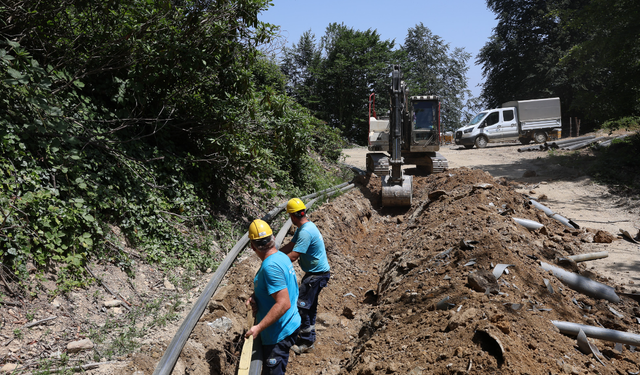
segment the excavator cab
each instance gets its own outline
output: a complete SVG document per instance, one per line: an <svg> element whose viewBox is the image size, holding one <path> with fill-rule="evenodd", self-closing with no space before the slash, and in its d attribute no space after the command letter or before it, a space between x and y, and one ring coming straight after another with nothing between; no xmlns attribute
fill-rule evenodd
<svg viewBox="0 0 640 375"><path fill-rule="evenodd" d="M433 96L425 97L412 97L411 100L411 130L409 134L411 138L408 143L413 148L422 147L439 143L439 134L438 130L440 127L439 121L440 115L440 104L437 97Z"/></svg>

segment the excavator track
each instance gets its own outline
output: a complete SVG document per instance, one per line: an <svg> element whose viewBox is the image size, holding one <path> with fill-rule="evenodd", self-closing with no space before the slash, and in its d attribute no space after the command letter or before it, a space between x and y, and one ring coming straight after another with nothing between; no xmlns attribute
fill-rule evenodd
<svg viewBox="0 0 640 375"><path fill-rule="evenodd" d="M366 166L367 173L374 173L379 176L385 176L389 175L389 170L390 166L389 161L389 157L383 153L367 153ZM431 156L426 159L426 157L421 160L424 164L416 163L418 167L426 168L429 173L441 173L448 169L448 160L443 155L436 151L435 156ZM432 161L430 166L428 160Z"/></svg>
<svg viewBox="0 0 640 375"><path fill-rule="evenodd" d="M389 163L389 158L386 154L382 153L368 153L366 160L366 167L368 173L374 173L379 176L385 176L389 175L390 164Z"/></svg>
<svg viewBox="0 0 640 375"><path fill-rule="evenodd" d="M440 173L444 172L444 170L448 169L448 161L443 155L438 152L436 152L436 156L435 157L431 157L433 167L432 172L433 173Z"/></svg>

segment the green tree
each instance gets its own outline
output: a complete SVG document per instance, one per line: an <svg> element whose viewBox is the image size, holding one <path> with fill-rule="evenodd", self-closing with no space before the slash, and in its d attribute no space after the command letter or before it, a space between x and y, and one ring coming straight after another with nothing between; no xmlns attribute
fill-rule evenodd
<svg viewBox="0 0 640 375"><path fill-rule="evenodd" d="M322 100L318 111L319 117L335 127L339 128L348 139L361 144L365 144L368 131L368 111L367 104L369 95L373 92L384 97L388 95L389 77L394 58L393 49L395 42L391 40L382 41L376 30L357 31L342 24L333 23L328 26L321 42L321 48L324 58L319 66L318 77L318 93ZM379 99L378 103L386 102Z"/></svg>
<svg viewBox="0 0 640 375"><path fill-rule="evenodd" d="M86 259L102 251L103 258L127 264L124 253L109 251L106 222L119 227L130 242L146 254L149 261L161 262L169 254L178 259L194 259L198 266L214 266L208 241L196 235L216 225L215 218L235 213L239 218L258 215L245 200L267 200L324 187L334 179L315 159L337 161L340 145L338 135L285 95L284 77L277 66L259 53L257 46L271 39L273 27L259 22L256 15L270 3L266 0L106 1L67 0L60 2L5 1L0 8L0 55L0 172L4 181L0 192L3 220L0 230L0 261L19 270L29 260L39 264L61 261L79 270ZM194 237L183 235L185 228L193 229Z"/></svg>
<svg viewBox="0 0 640 375"><path fill-rule="evenodd" d="M314 115L339 131L350 141L365 144L368 131L368 97L373 92L380 96L377 103L385 103L384 97L388 98L389 74L398 54L393 49L395 41L382 41L376 30L358 31L341 24L332 23L326 29L325 35L321 39L319 44L315 42L315 36L309 31L303 34L298 44L286 49L281 67L288 78L288 91L300 103L311 110Z"/></svg>
<svg viewBox="0 0 640 375"><path fill-rule="evenodd" d="M570 48L561 62L561 67L572 67L572 77L582 84L576 92L573 105L582 109L587 117L599 121L633 115L638 115L640 111L640 46L640 2L629 0L591 0L587 5L576 10L566 11L560 15L569 20L569 27L575 32L585 35L584 39Z"/></svg>
<svg viewBox="0 0 640 375"><path fill-rule="evenodd" d="M318 110L319 98L317 92L317 79L318 65L321 61L319 46L316 45L315 36L310 30L303 33L298 44L294 44L289 48L285 48L283 52L284 56L281 66L282 71L288 78L287 92L299 103L312 110Z"/></svg>
<svg viewBox="0 0 640 375"><path fill-rule="evenodd" d="M469 69L468 64L471 55L460 48L455 48L451 53L449 44L444 42L439 36L435 35L421 23L409 29L402 49L405 53L406 59L404 70L405 79L412 95L423 95L432 94L437 95L441 98L443 130L453 130L459 128L467 118L467 112L473 111L471 93L467 86L468 79L466 75Z"/></svg>
<svg viewBox="0 0 640 375"><path fill-rule="evenodd" d="M561 98L564 115L582 116L581 109L573 106L573 97L576 91L580 89L581 83L571 77L571 71L576 68L575 64L560 65L559 61L574 45L584 39L584 35L567 27L567 23L561 16L562 12L580 8L589 0L520 1L516 0L487 0L487 6L497 15L498 23L490 39L485 45L477 57L477 62L482 64L485 81L483 85L482 96L489 106L497 106L506 101L558 96Z"/></svg>

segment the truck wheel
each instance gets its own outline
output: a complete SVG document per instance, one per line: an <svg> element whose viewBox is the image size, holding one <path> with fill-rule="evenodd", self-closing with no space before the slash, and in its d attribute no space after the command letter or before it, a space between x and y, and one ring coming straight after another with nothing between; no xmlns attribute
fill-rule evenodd
<svg viewBox="0 0 640 375"><path fill-rule="evenodd" d="M547 141L547 134L544 132L536 132L534 135L534 139L536 143L543 143Z"/></svg>
<svg viewBox="0 0 640 375"><path fill-rule="evenodd" d="M478 136L475 141L475 146L478 148L484 148L486 147L488 143L488 138L487 140L486 136Z"/></svg>
<svg viewBox="0 0 640 375"><path fill-rule="evenodd" d="M519 138L520 143L524 145L528 145L531 141L531 138L526 138L520 137L522 138Z"/></svg>

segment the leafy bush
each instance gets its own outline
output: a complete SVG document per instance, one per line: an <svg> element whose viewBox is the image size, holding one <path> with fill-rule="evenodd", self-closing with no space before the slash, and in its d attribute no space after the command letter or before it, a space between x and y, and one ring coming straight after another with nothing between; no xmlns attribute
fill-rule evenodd
<svg viewBox="0 0 640 375"><path fill-rule="evenodd" d="M201 270L216 267L217 240L236 237L245 228L227 224L225 201L234 183L251 175L263 190L259 195L267 206L272 200L324 188L341 181L336 171L324 166L337 161L341 144L339 135L311 117L306 110L266 84L247 98L229 98L225 113L228 123L214 138L207 132L199 138L176 138L173 131L154 130L153 137L139 137L141 126L131 126L131 119L122 119L101 101L85 95L87 87L63 71L42 67L18 43L8 42L0 52L0 163L2 219L0 226L0 257L19 276L26 276L26 264L30 261L41 267L62 266L57 279L66 288L82 285L83 266L90 259L115 262L127 271L132 263L114 239L109 225L120 228L129 243L145 254L146 260L167 268L192 265ZM232 202L245 212L243 197ZM254 190L246 185L238 195L245 196ZM206 154L213 155L214 162L203 161ZM191 145L190 152L186 152L185 145ZM217 167L224 160L225 168Z"/></svg>
<svg viewBox="0 0 640 375"><path fill-rule="evenodd" d="M602 183L607 183L626 188L632 191L636 194L640 194L640 133L636 133L623 139L614 140L610 146L602 149L597 156L596 160L589 168L589 174Z"/></svg>
<svg viewBox="0 0 640 375"><path fill-rule="evenodd" d="M144 255L145 259L168 269L178 265L191 269L214 268L222 256L217 251L228 248L233 239L245 231L246 221L260 214L260 209L287 198L317 189L340 179L340 171L335 165L341 144L339 134L321 123L284 94L285 78L273 61L263 58L256 47L273 37L273 26L258 21L257 15L269 5L268 0L256 0L108 3L73 0L61 3L51 2L10 3L0 8L4 21L0 37L22 43L6 42L0 49L0 175L2 179L0 237L0 260L11 267L20 278L26 275L26 263L33 262L39 269L57 267L58 280L65 288L83 285L83 267L88 260L111 261L128 270L132 266L119 234Z"/></svg>
<svg viewBox="0 0 640 375"><path fill-rule="evenodd" d="M615 120L609 120L603 123L602 128L612 130L622 129L631 130L640 129L640 116L629 116L625 117Z"/></svg>
<svg viewBox="0 0 640 375"><path fill-rule="evenodd" d="M115 116L75 90L56 95L51 92L52 85L69 83L62 71L47 72L16 43L8 43L9 49L0 49L0 92L2 96L0 122L0 170L4 186L0 194L3 221L0 230L0 257L11 264L18 275L25 275L24 265L30 260L41 266L51 266L60 263L77 272L90 256L103 249L107 222L120 226L134 242L146 250L151 261L161 261L157 253L170 249L180 259L190 258L199 261L203 268L213 266L213 257L195 257L203 252L202 240L187 239L180 230L187 226L196 226L205 215L205 204L195 193L193 185L181 176L183 168L169 158L164 158L173 168L173 174L162 173L166 165L142 163L137 157L151 158L155 150L142 144L123 147L117 138L109 136L109 129L103 125ZM125 256L121 253L112 253L105 259L120 260ZM76 87L82 87L81 83L75 82Z"/></svg>

